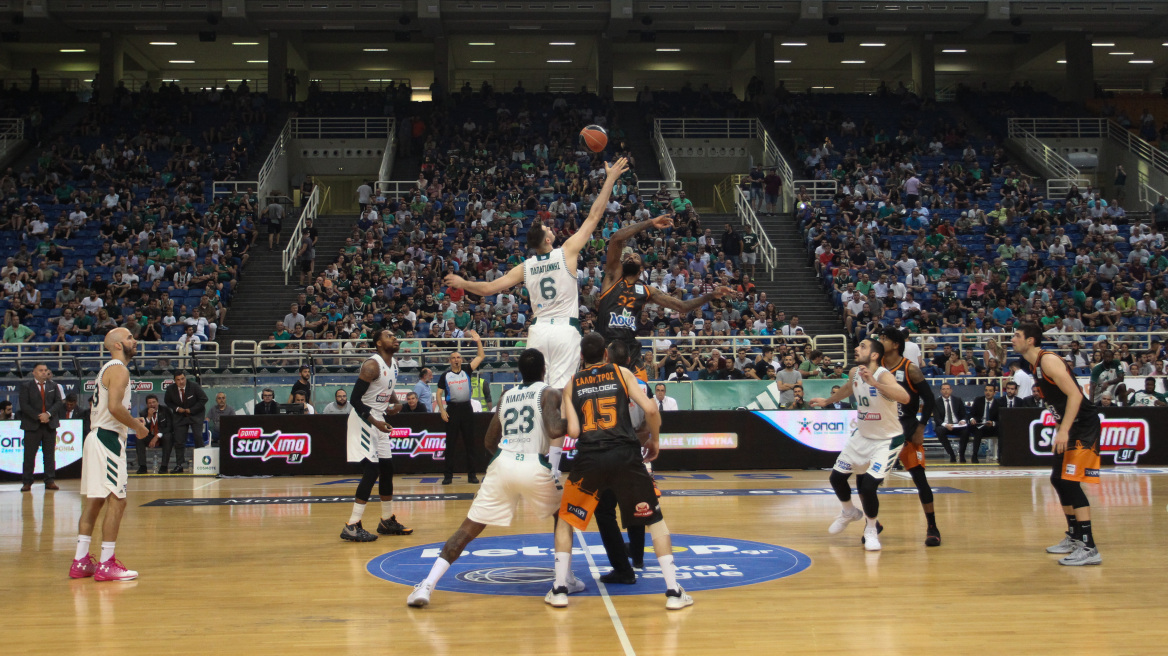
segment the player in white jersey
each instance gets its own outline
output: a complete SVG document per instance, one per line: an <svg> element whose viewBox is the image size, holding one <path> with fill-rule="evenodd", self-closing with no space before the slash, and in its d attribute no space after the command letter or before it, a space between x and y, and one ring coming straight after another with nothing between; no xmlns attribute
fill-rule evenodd
<svg viewBox="0 0 1168 656"><path fill-rule="evenodd" d="M452 563L459 557L468 544L488 526L509 526L521 496L540 518L554 517L559 510L561 497L551 473L551 466L545 455L551 442L562 443L567 425L560 412L561 390L543 383L546 367L543 353L530 347L519 356L518 367L524 383L504 393L488 428L485 438L487 450L494 454L481 486L463 523L446 542L426 579L415 586L407 601L408 606L421 607L428 605L433 589ZM583 591L585 585L576 578L568 586L571 592Z"/></svg>
<svg viewBox="0 0 1168 656"><path fill-rule="evenodd" d="M378 482L381 505L381 520L376 530L382 535L410 535L414 529L404 527L397 521L392 509L393 473L391 438L392 427L386 422L387 417L399 413L402 405L398 403L394 391L398 374L398 368L394 354L401 348L396 337L389 329L377 329L371 337L371 343L376 353L364 362L351 395L353 411L349 413L347 427L347 461L362 463L362 477L357 489L351 515L340 536L343 540L361 542L375 541L378 537L364 530L361 521L365 507L371 494L374 482Z"/></svg>
<svg viewBox="0 0 1168 656"><path fill-rule="evenodd" d="M894 375L880 364L884 354L884 347L876 336L861 341L855 350L858 366L850 371L851 390L842 386L827 399L816 398L809 401L812 408L821 408L854 395L857 412L856 426L837 460L829 480L842 505L841 513L828 529L831 534L838 534L850 523L866 516L867 522L862 540L866 550L876 551L881 549L877 517L879 508L877 489L898 457L905 440L904 431L899 418L899 404L911 402L910 394L897 381ZM863 512L852 505L849 479L852 473L858 473L857 482Z"/></svg>
<svg viewBox="0 0 1168 656"><path fill-rule="evenodd" d="M529 331L527 345L544 353L548 368L547 383L554 388L563 388L578 368L580 356L579 305L579 290L576 276L578 256L602 220L614 184L627 169L627 159L621 158L611 165L606 164L606 181L592 205L588 216L577 231L558 248L553 248L554 232L537 221L532 224L527 235L527 245L536 254L492 282L470 281L451 273L444 281L449 286L481 296L492 296L524 283L535 319Z"/></svg>
<svg viewBox="0 0 1168 656"><path fill-rule="evenodd" d="M128 581L136 578L138 573L125 567L115 556L115 544L126 505L126 492L128 477L126 447L128 430L132 429L141 440L150 433L142 421L131 414L131 384L127 365L134 356L137 342L126 328L117 328L106 335L104 345L113 357L101 367L95 381L95 403L91 413L91 430L84 440L80 494L85 500L78 526L78 537L75 556L70 571L70 578L94 577L96 581ZM101 559L94 559L89 550L97 519L104 507L105 515L102 525ZM151 446L158 442L156 437Z"/></svg>

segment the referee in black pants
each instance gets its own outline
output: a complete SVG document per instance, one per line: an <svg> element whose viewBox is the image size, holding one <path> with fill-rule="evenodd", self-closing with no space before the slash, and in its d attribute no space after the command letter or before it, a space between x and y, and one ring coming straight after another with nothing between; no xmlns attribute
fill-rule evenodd
<svg viewBox="0 0 1168 656"><path fill-rule="evenodd" d="M449 485L453 482L454 466L452 454L455 438L460 436L466 452L468 477L468 483L480 483L475 473L475 439L473 433L473 413L471 401L471 385L470 374L478 369L485 358L484 348L480 337L475 331L469 331L465 334L473 339L477 347L476 357L469 363L469 368L463 365L461 353L456 350L449 356L450 369L438 377L437 385L439 392L435 397L441 417L448 425L445 456L445 470L442 485Z"/></svg>

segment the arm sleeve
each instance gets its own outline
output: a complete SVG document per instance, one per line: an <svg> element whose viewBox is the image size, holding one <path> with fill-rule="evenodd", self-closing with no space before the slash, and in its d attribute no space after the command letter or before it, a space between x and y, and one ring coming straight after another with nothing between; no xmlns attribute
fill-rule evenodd
<svg viewBox="0 0 1168 656"><path fill-rule="evenodd" d="M367 422L369 421L371 408L363 402L363 397L368 390L370 382L358 379L354 386L350 397L350 401L354 409L360 418Z"/></svg>

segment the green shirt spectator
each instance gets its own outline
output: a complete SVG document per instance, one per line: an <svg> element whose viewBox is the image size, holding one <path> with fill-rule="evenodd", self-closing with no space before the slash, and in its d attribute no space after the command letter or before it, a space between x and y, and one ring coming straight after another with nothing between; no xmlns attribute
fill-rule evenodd
<svg viewBox="0 0 1168 656"><path fill-rule="evenodd" d="M674 199L671 201L671 205L675 213L682 213L689 209L693 209L693 203L687 198L679 197Z"/></svg>
<svg viewBox="0 0 1168 656"><path fill-rule="evenodd" d="M4 343L24 343L30 341L34 335L34 331L27 326L18 323L5 328L3 339Z"/></svg>

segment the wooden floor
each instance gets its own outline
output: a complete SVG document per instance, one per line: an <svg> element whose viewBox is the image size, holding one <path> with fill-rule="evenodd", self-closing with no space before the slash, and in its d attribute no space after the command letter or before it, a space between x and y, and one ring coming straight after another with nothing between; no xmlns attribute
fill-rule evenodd
<svg viewBox="0 0 1168 656"><path fill-rule="evenodd" d="M944 546L924 548L924 522L916 495L881 495L884 551L870 554L861 548L859 524L833 537L826 530L839 507L830 494L666 497L662 505L672 533L758 541L797 550L811 558L810 568L792 576L750 586L695 592L695 606L677 613L664 610L660 578L636 584L650 594L611 597L612 614L600 596L573 597L567 610L551 609L537 597L435 592L431 607L418 610L404 605L410 587L374 577L366 569L370 560L398 548L443 542L464 517L469 500L398 502L398 517L416 533L363 544L343 543L337 535L351 508L348 503L224 506L141 506L156 499L349 495L355 486L325 478L217 479L185 477L133 477L117 555L142 576L130 584L68 579L80 505L76 481L63 481L61 492L21 494L16 484L0 484L0 558L5 571L0 588L6 654L488 654L910 654L1164 654L1168 649L1168 521L1168 469L1105 474L1103 485L1089 490L1103 567L1063 568L1042 549L1060 540L1065 524L1044 471L932 467L932 485L965 491L935 495ZM827 472L794 472L784 479L753 478L734 471L660 482L665 490L801 489L827 487ZM447 487L408 478L397 482L398 494L473 491L467 483ZM522 513L510 529L487 529L486 536L545 532L549 525ZM911 487L909 478L896 476L886 486ZM367 511L366 526L376 525L377 505ZM623 646L617 625L628 635Z"/></svg>

